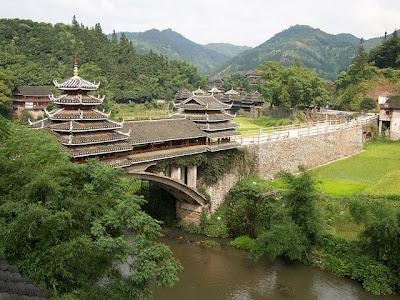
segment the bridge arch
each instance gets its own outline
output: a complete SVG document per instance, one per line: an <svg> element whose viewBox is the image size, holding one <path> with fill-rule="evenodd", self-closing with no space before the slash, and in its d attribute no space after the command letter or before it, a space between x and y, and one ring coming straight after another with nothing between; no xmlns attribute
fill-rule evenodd
<svg viewBox="0 0 400 300"><path fill-rule="evenodd" d="M204 196L195 189L179 181L163 175L140 171L128 171L125 176L133 178L150 181L154 183L164 190L173 195L176 199L175 204L176 216L179 220L190 223L199 223L201 214L204 209L209 209L209 205Z"/></svg>
<svg viewBox="0 0 400 300"><path fill-rule="evenodd" d="M150 181L155 183L176 197L180 201L193 205L204 206L207 204L205 197L193 188L190 187L183 183L166 176L152 173L148 172L131 172L126 174L126 176L139 179Z"/></svg>

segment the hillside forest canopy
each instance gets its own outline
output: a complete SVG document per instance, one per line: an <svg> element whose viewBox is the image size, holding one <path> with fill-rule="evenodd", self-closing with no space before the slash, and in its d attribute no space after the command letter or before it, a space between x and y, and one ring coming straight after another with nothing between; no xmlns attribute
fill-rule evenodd
<svg viewBox="0 0 400 300"><path fill-rule="evenodd" d="M2 104L9 99L11 90L14 86L23 85L51 85L54 79L60 80L72 76L72 60L77 54L81 77L101 82L99 93L105 94L108 104L114 101L119 102L143 102L154 99L172 99L177 90L183 87L193 89L205 85L207 79L199 74L194 66L184 62L170 60L151 51L146 54L138 54L130 41L122 34L118 42L115 36L110 39L103 33L99 23L90 28L78 23L75 17L71 25L40 23L28 20L10 19L0 19L0 100Z"/></svg>
<svg viewBox="0 0 400 300"><path fill-rule="evenodd" d="M0 19L0 105L0 111L4 115L10 114L10 94L13 87L19 85L52 85L52 80L65 78L71 76L73 58L77 55L80 66L80 75L85 78L102 82L98 93L107 95L103 108L112 109L112 103L145 102L160 99L172 100L176 92L182 88L194 89L207 86L207 78L200 75L195 67L185 62L172 60L151 51L143 54L139 53L123 33L118 36L114 33L110 38L103 33L99 23L90 28L78 23L75 17L71 25L39 23L28 20ZM335 108L346 110L372 109L371 101L383 86L400 92L400 62L400 39L396 31L385 39L382 44L367 51L362 40L355 58L346 70L340 74L334 83L321 78L312 70L304 67L302 60L295 60L286 67L277 62L265 62L257 68L263 72L266 82L254 88L261 92L269 107L275 108L300 108L310 106L324 106L328 104ZM246 77L239 73L234 73L224 78L223 86L225 89L236 88L246 91L253 89Z"/></svg>

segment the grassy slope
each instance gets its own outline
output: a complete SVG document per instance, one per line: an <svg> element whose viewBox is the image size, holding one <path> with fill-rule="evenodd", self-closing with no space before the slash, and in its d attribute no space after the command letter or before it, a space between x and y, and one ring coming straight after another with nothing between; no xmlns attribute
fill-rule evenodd
<svg viewBox="0 0 400 300"><path fill-rule="evenodd" d="M330 164L311 171L319 182L319 188L329 197L324 197L316 204L320 211L327 230L331 233L337 236L348 239L355 239L362 228L362 226L356 223L350 215L349 204L351 197L358 194L363 195L369 195L383 197L381 198L362 198L362 201L367 201L377 206L400 207L400 201L385 199L384 196L396 195L400 195L400 142L376 141L366 144L365 151L353 157Z"/></svg>
<svg viewBox="0 0 400 300"><path fill-rule="evenodd" d="M233 120L241 126L237 130L243 135L257 135L262 129L266 129L277 126L289 125L293 122L289 119L285 118L275 118L267 116L263 116L258 118L242 117L237 117Z"/></svg>
<svg viewBox="0 0 400 300"><path fill-rule="evenodd" d="M374 195L385 195L400 194L400 142L391 142L375 141L366 145L366 151L350 158L333 163L319 168L312 172L320 182L320 187L326 194L336 196L350 196L359 193Z"/></svg>

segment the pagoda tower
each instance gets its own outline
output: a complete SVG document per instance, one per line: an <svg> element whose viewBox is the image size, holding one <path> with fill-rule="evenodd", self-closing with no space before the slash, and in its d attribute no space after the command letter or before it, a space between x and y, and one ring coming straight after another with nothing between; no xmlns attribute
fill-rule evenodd
<svg viewBox="0 0 400 300"><path fill-rule="evenodd" d="M55 133L59 140L70 152L73 159L78 161L86 158L93 157L105 158L124 152L130 151L134 148L127 141L130 136L130 132L124 133L117 130L123 128L123 122L119 123L108 119L109 115L97 109L103 103L104 97L90 95L89 93L95 91L99 88L100 83L90 82L79 77L79 70L75 61L73 77L61 82L54 81L54 85L61 91L61 95L57 97L51 94L49 95L50 101L57 105L57 109L50 111L44 110L47 118L30 124L34 128L45 128Z"/></svg>
<svg viewBox="0 0 400 300"><path fill-rule="evenodd" d="M206 135L208 145L218 145L224 143L230 143L233 136L240 135L235 129L239 126L231 120L235 117L227 112L232 106L224 103L217 99L212 95L193 95L193 96L175 105L178 110L178 115L194 122Z"/></svg>

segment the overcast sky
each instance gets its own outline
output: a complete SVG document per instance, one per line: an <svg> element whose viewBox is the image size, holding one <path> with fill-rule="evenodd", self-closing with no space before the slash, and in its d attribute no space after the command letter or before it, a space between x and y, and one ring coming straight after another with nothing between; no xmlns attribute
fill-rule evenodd
<svg viewBox="0 0 400 300"><path fill-rule="evenodd" d="M76 1L66 0L0 0L0 18L18 18L55 23L59 22L70 23L74 14L80 23L91 27L97 22L101 23L104 32L109 33L114 29L118 31L144 31L152 28L163 29L170 28L199 43L218 42L227 42L242 45L256 46L284 29L296 24L306 24L320 29L330 33L351 33L359 37L369 38L383 35L385 31L390 32L400 27L400 0L276 0L272 1L268 0L80 0Z"/></svg>

